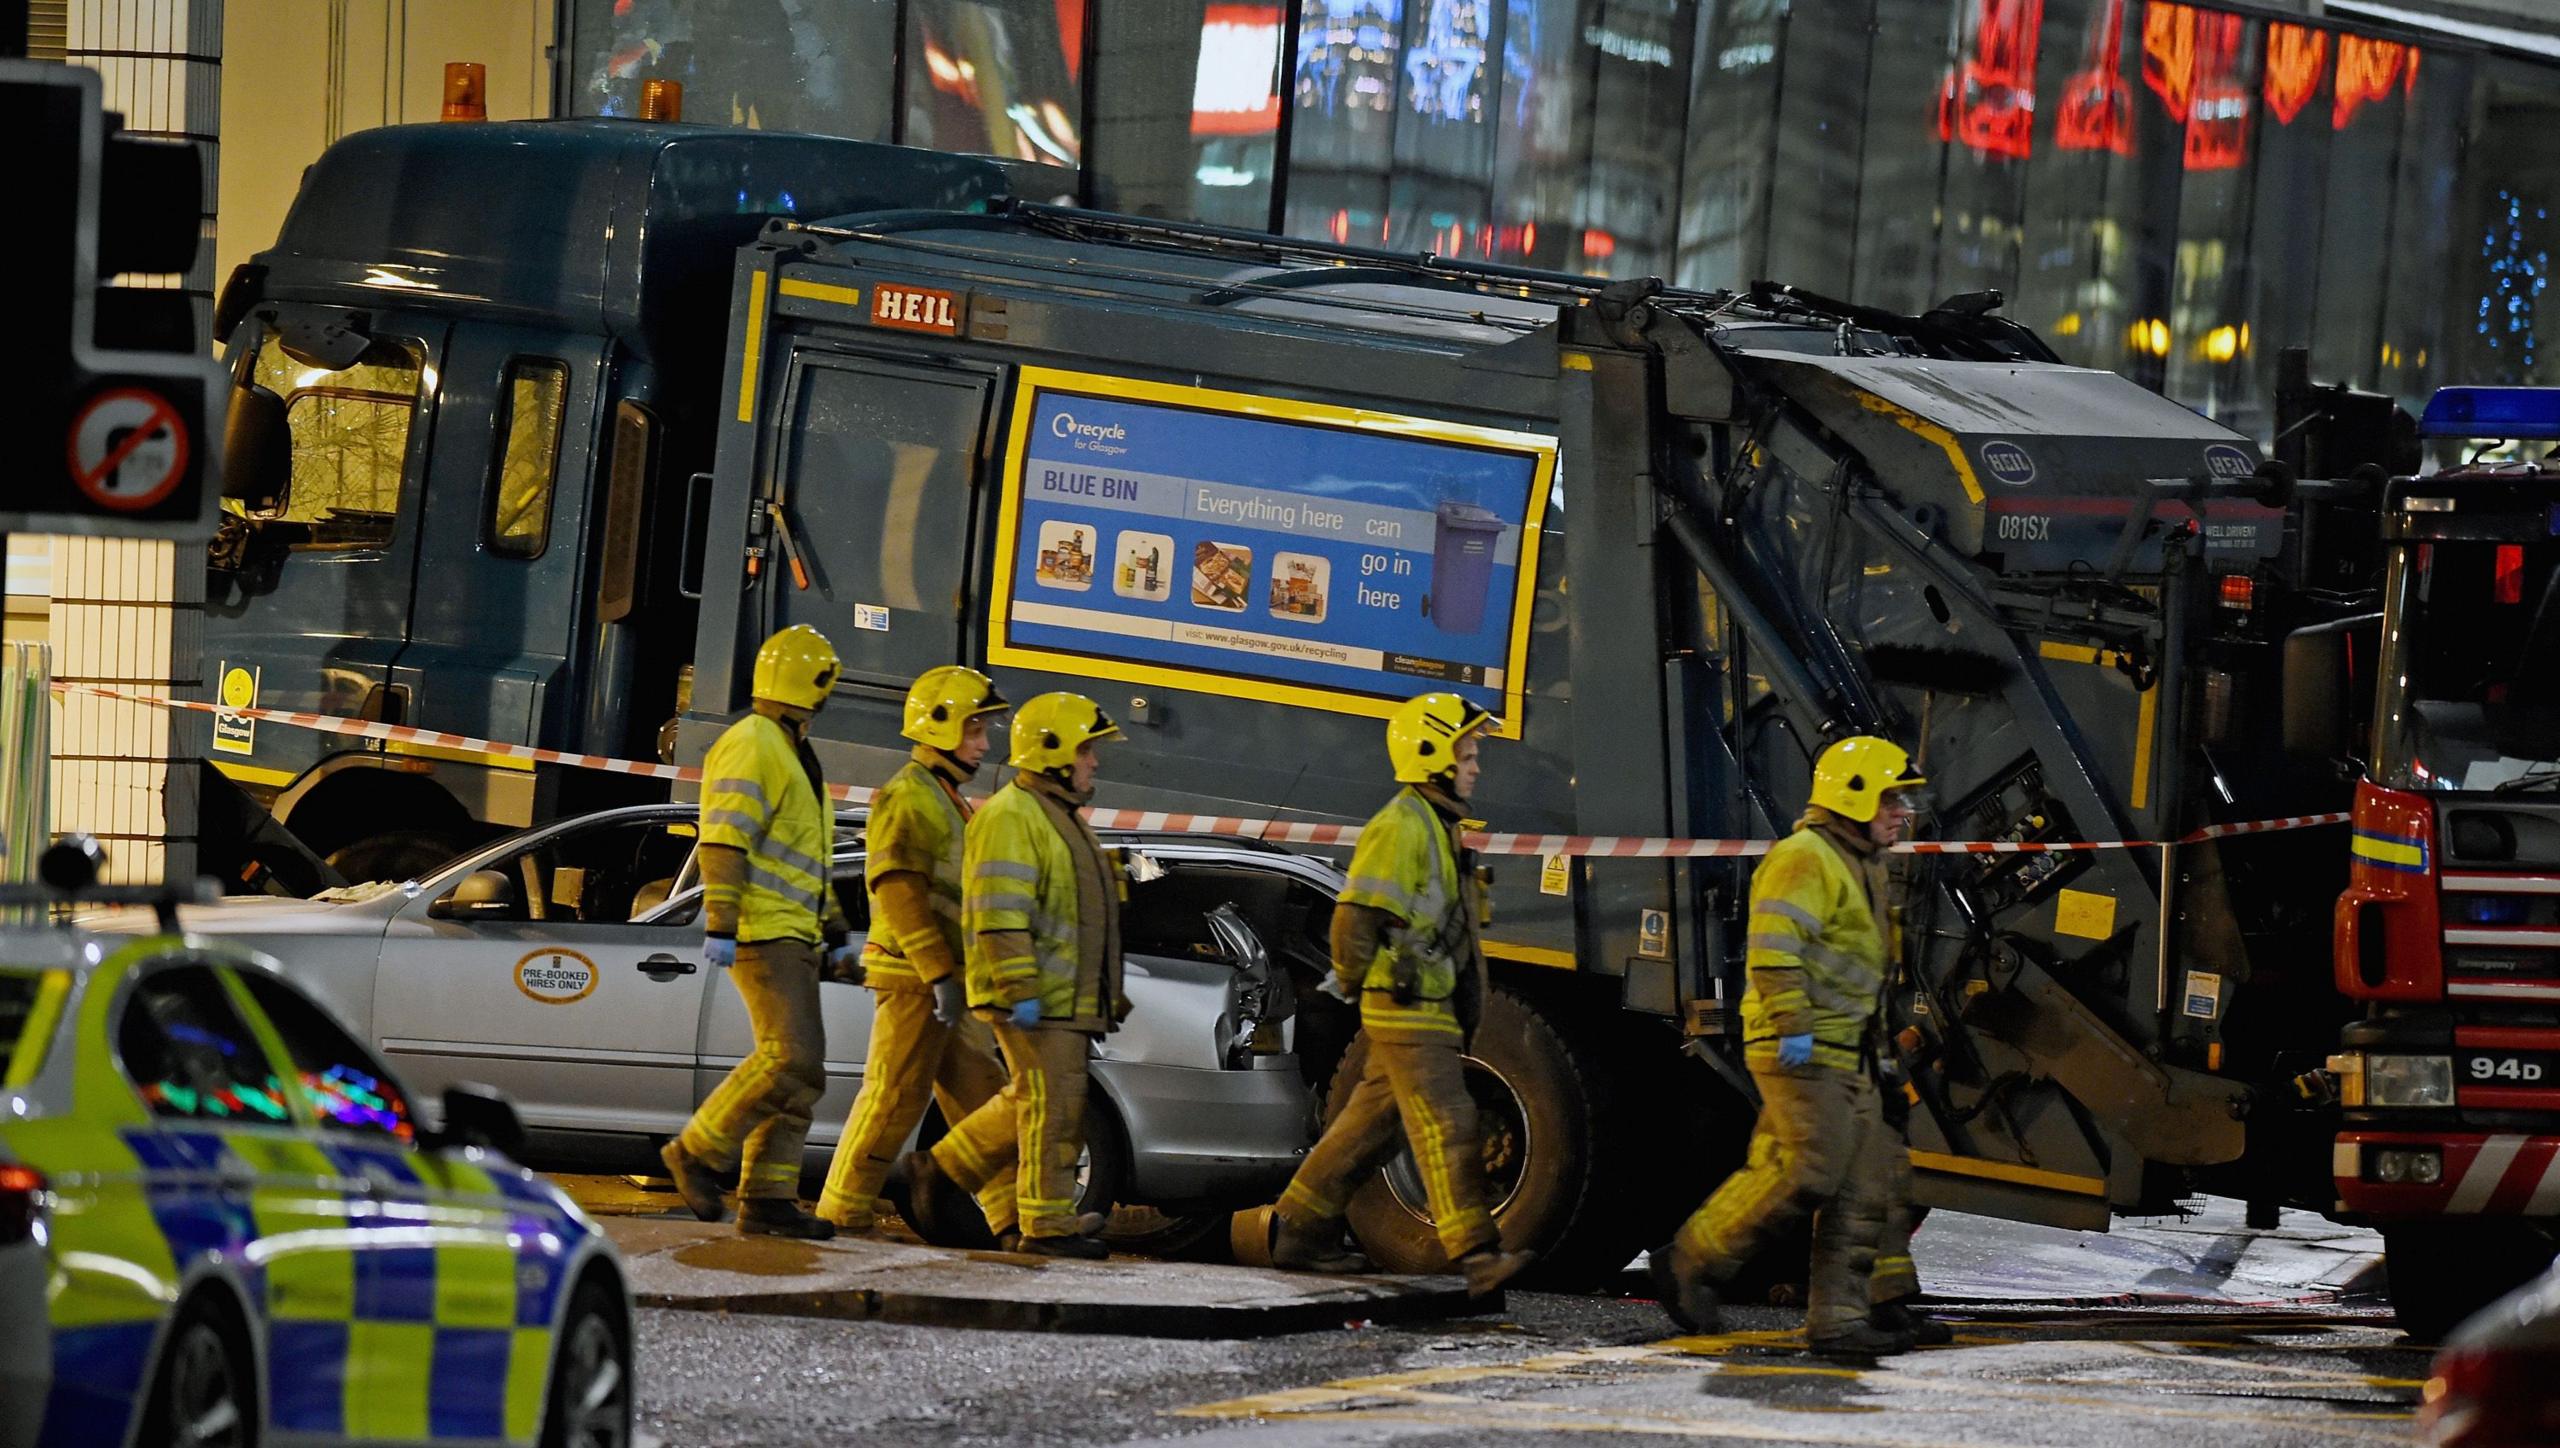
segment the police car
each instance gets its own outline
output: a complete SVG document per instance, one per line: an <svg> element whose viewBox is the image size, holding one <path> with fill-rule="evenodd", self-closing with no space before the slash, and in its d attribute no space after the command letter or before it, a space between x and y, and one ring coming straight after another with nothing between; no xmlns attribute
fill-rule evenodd
<svg viewBox="0 0 2560 1448"><path fill-rule="evenodd" d="M375 1054L265 957L210 938L0 928L0 1446L451 1440L623 1445L631 1440L630 1315L613 1247L566 1197L501 1154L519 1133L509 1103L483 1087L448 1088L434 1127ZM81 901L132 903L139 893L72 882Z"/></svg>

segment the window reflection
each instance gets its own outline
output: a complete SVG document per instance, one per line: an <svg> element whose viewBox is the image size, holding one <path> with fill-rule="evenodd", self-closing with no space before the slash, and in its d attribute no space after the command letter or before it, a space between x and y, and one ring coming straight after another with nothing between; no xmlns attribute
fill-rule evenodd
<svg viewBox="0 0 2560 1448"><path fill-rule="evenodd" d="M684 83L686 120L805 132L890 140L898 0L576 0L569 111L579 115L637 116L642 80L669 79Z"/></svg>
<svg viewBox="0 0 2560 1448"><path fill-rule="evenodd" d="M709 0L572 0L568 107L585 114L629 114L643 77L685 80L689 120L809 129L996 155L1113 209L1288 232L1349 243L1721 287L1768 277L1911 313L1959 292L1993 287L2069 361L2119 370L2236 426L2262 431L2278 351L2309 345L2314 375L2422 398L2437 380L2538 375L2547 370L2538 327L2560 199L2560 166L2537 162L2559 116L2560 67L2433 49L2218 0L1112 0Z"/></svg>
<svg viewBox="0 0 2560 1448"><path fill-rule="evenodd" d="M900 139L911 145L1072 168L1082 164L1080 76L1086 8L1082 0L908 0L904 130Z"/></svg>

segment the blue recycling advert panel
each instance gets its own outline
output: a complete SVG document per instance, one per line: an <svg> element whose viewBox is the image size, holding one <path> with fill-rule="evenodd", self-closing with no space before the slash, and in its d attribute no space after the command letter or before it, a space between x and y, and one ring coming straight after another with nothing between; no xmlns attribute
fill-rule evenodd
<svg viewBox="0 0 2560 1448"><path fill-rule="evenodd" d="M998 568L1003 578L993 656L1008 661L1376 715L1419 692L1448 688L1515 720L1537 534L1553 472L1554 442L1546 437L1130 380L1049 373L1027 377L1017 404Z"/></svg>

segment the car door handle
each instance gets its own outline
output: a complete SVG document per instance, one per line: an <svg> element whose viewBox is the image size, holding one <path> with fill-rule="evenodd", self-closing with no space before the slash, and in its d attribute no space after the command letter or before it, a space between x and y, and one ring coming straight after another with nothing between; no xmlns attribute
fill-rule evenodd
<svg viewBox="0 0 2560 1448"><path fill-rule="evenodd" d="M670 979L677 975L692 974L699 970L696 962L665 953L660 953L646 958L637 963L638 970L657 979Z"/></svg>

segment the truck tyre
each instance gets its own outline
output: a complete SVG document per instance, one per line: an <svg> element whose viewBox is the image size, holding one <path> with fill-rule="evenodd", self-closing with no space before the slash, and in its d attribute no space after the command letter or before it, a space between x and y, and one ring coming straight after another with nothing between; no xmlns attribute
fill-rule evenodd
<svg viewBox="0 0 2560 1448"><path fill-rule="evenodd" d="M1628 1264L1642 1247L1635 1205L1623 1187L1635 1179L1627 1147L1634 1133L1611 1130L1620 1075L1605 1064L1601 1051L1532 999L1504 986L1488 993L1483 1021L1468 1051L1468 1081L1478 1107L1486 1179L1505 1246L1537 1252L1529 1283L1575 1288L1593 1285ZM1348 1210L1350 1225L1363 1248L1383 1272L1424 1273L1448 1271L1410 1152L1404 1150L1355 1194ZM1366 1037L1354 1041L1328 1093L1326 1120L1338 1115L1365 1067Z"/></svg>
<svg viewBox="0 0 2560 1448"><path fill-rule="evenodd" d="M2463 1320L2540 1273L2554 1258L2553 1242L2540 1227L2530 1222L2468 1218L2437 1222L2411 1223L2383 1228L2386 1273L2396 1320L2404 1332L2423 1342L2438 1342Z"/></svg>
<svg viewBox="0 0 2560 1448"><path fill-rule="evenodd" d="M433 830L401 830L365 837L340 848L328 857L328 864L352 884L373 881L399 882L419 878L462 855L471 847L460 836Z"/></svg>

